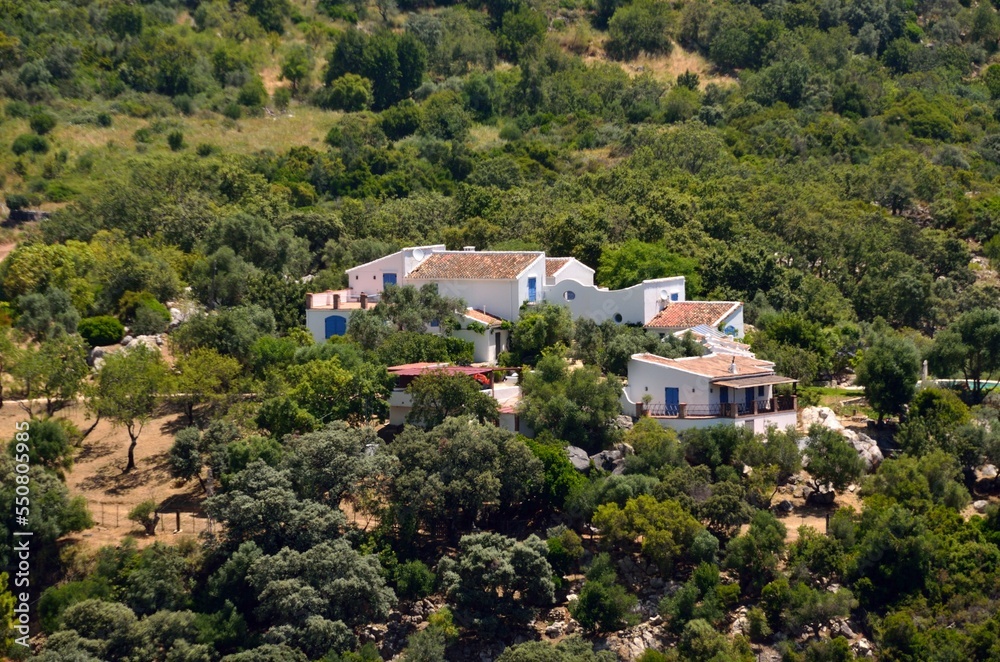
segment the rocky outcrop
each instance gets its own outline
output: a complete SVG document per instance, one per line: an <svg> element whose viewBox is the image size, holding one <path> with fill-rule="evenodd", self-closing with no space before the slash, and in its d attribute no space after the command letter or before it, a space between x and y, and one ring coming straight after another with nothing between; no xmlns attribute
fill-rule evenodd
<svg viewBox="0 0 1000 662"><path fill-rule="evenodd" d="M800 417L803 426L807 429L814 424L819 424L830 429L841 431L845 428L840 422L833 410L828 407L806 407L801 410Z"/></svg>
<svg viewBox="0 0 1000 662"><path fill-rule="evenodd" d="M632 417L625 415L618 415L615 419L611 426L615 428L626 431L631 430L634 424Z"/></svg>
<svg viewBox="0 0 1000 662"><path fill-rule="evenodd" d="M975 481L974 486L975 491L980 494L987 494L995 490L1000 482L998 479L998 470L996 466L992 464L987 464L976 468L974 472Z"/></svg>
<svg viewBox="0 0 1000 662"><path fill-rule="evenodd" d="M845 429L840 432L866 462L866 472L874 472L882 462L884 458L883 454L878 446L876 441L867 435L849 429Z"/></svg>
<svg viewBox="0 0 1000 662"><path fill-rule="evenodd" d="M190 301L185 300L183 301L168 301L167 304L170 316L169 328L174 328L185 322L202 309L198 305Z"/></svg>
<svg viewBox="0 0 1000 662"><path fill-rule="evenodd" d="M102 366L107 353L106 349L99 347L94 347L90 352L88 359L88 364L98 369Z"/></svg>
<svg viewBox="0 0 1000 662"><path fill-rule="evenodd" d="M607 450L588 456L584 449L574 446L568 446L564 449L575 469L585 473L589 471L592 466L619 476L624 472L624 460L625 456L633 454L633 449L627 444L621 443L616 445L613 449Z"/></svg>
<svg viewBox="0 0 1000 662"><path fill-rule="evenodd" d="M139 336L126 336L122 339L121 344L125 349L130 349L142 344L152 349L157 349L165 344L163 335L141 335Z"/></svg>
<svg viewBox="0 0 1000 662"><path fill-rule="evenodd" d="M576 470L583 472L589 471L590 467L590 458L584 449L574 446L567 446L565 449L571 462Z"/></svg>
<svg viewBox="0 0 1000 662"><path fill-rule="evenodd" d="M802 495L809 505L824 506L832 505L835 501L836 493L831 485L821 485L813 481L802 487Z"/></svg>
<svg viewBox="0 0 1000 662"><path fill-rule="evenodd" d="M867 435L844 427L840 422L833 410L828 407L806 407L801 412L802 425L808 430L812 425L817 424L840 433L854 448L858 454L865 462L866 472L874 472L884 459L883 453L878 446L876 441ZM808 442L808 436L800 441L800 450L804 450Z"/></svg>
<svg viewBox="0 0 1000 662"><path fill-rule="evenodd" d="M607 636L604 641L594 647L599 650L609 650L616 654L619 660L626 662L631 662L639 658L647 648L662 650L666 645L664 641L664 628L660 617L656 616L651 619L636 626Z"/></svg>

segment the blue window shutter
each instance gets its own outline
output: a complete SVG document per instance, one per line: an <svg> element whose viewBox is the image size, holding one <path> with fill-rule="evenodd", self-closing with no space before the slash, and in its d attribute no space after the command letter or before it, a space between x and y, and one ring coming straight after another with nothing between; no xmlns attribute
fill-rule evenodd
<svg viewBox="0 0 1000 662"><path fill-rule="evenodd" d="M347 323L343 317L335 315L331 315L325 319L325 338L329 338L335 336L345 335Z"/></svg>

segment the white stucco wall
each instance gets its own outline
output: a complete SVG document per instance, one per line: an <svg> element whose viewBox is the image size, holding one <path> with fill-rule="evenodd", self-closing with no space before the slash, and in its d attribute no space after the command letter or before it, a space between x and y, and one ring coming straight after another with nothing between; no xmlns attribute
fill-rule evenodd
<svg viewBox="0 0 1000 662"><path fill-rule="evenodd" d="M661 404L665 402L665 388L670 387L678 388L679 403L691 405L707 405L720 403L720 388L707 377L683 371L670 366L632 359L628 366L628 383L626 388L629 400L634 403L642 402L643 394L651 394L653 404ZM744 403L746 399L746 390L729 387L729 403ZM767 400L773 396L773 386L765 385L763 395L758 395L758 387L751 387L754 401Z"/></svg>
<svg viewBox="0 0 1000 662"><path fill-rule="evenodd" d="M643 323L644 310L641 284L624 290L608 291L570 279L566 279L545 288L544 299L555 305L569 306L574 318L587 317L599 323L608 319L623 323ZM620 315L620 319L616 319L615 315Z"/></svg>
<svg viewBox="0 0 1000 662"><path fill-rule="evenodd" d="M508 331L495 327L480 333L466 329L454 331L452 335L458 338L472 342L474 346L474 363L496 363L497 359L495 337L496 332L501 334L501 352L508 349ZM462 318L464 324L468 324L468 321Z"/></svg>
<svg viewBox="0 0 1000 662"><path fill-rule="evenodd" d="M412 409L412 396L404 390L393 390L389 395L390 414L389 421L389 425L403 425L406 421L406 417Z"/></svg>
<svg viewBox="0 0 1000 662"><path fill-rule="evenodd" d="M513 413L501 413L499 417L499 428L509 431L517 433L529 438L534 438L535 434L534 430L525 423L523 419L518 420L518 415Z"/></svg>
<svg viewBox="0 0 1000 662"><path fill-rule="evenodd" d="M306 326L312 334L315 342L320 343L326 341L325 328L326 319L331 316L341 317L345 320L345 324L349 322L350 316L353 310L314 310L306 309Z"/></svg>
<svg viewBox="0 0 1000 662"><path fill-rule="evenodd" d="M732 326L736 331L736 338L742 339L744 336L744 306L742 304L724 320L722 326L724 331L727 326Z"/></svg>
<svg viewBox="0 0 1000 662"><path fill-rule="evenodd" d="M439 295L464 299L466 305L504 319L512 320L516 318L521 301L518 297L518 283L514 280L439 280L424 279L411 280L407 279L406 283L418 287L431 282L437 283Z"/></svg>
<svg viewBox="0 0 1000 662"><path fill-rule="evenodd" d="M679 402L686 404L702 404L706 405L711 403L710 380L706 377L681 371L668 366L653 364L635 359L631 359L628 365L628 388L630 399L634 402L641 402L643 397L647 393L652 396L652 403L661 404L665 402L665 388L670 387L679 388ZM714 402L718 402L718 396L716 392Z"/></svg>
<svg viewBox="0 0 1000 662"><path fill-rule="evenodd" d="M620 290L609 290L573 279L561 279L553 285L546 286L544 298L554 304L567 305L575 317L586 317L598 322L610 319L621 323L644 324L651 319L670 301L672 295L677 294L677 301L684 301L685 281L683 276L651 280ZM621 319L616 319L616 315L620 315ZM573 298L568 298L570 292Z"/></svg>
<svg viewBox="0 0 1000 662"><path fill-rule="evenodd" d="M526 270L519 275L517 282L518 310L521 304L528 301L528 282L530 278L535 278L535 302L542 302L546 288L545 281L545 260L544 255L540 255ZM518 317L505 317L501 315L505 319L514 320Z"/></svg>
<svg viewBox="0 0 1000 662"><path fill-rule="evenodd" d="M567 280L573 280L582 284L592 286L594 285L594 270L572 257L563 268L554 276L553 280L554 284Z"/></svg>
<svg viewBox="0 0 1000 662"><path fill-rule="evenodd" d="M405 276L418 266L425 259L433 253L445 250L445 245L429 245L425 246L407 248L379 259L347 270L350 288L355 296L363 292L367 294L380 293L383 288L383 273L396 273L397 284L403 284Z"/></svg>

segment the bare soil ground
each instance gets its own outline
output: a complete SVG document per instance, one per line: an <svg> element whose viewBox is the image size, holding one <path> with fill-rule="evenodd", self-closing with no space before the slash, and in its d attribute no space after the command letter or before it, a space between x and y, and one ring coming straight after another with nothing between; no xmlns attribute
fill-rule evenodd
<svg viewBox="0 0 1000 662"><path fill-rule="evenodd" d="M13 251L17 243L11 242L9 243L0 243L0 262L4 259Z"/></svg>
<svg viewBox="0 0 1000 662"><path fill-rule="evenodd" d="M140 547L150 544L156 539L174 543L179 535L192 535L206 530L208 523L201 510L202 490L197 480L182 485L170 477L167 465L167 454L177 430L187 425L184 417L174 412L153 419L143 429L135 451L137 468L128 474L121 474L127 462L128 436L124 429L116 428L103 419L82 443L76 455L74 466L66 475L66 482L72 496L84 496L96 526L68 538L96 546L118 544L127 534L136 537ZM156 501L164 515L155 537L146 536L142 528L129 521L126 515L136 504L151 498ZM24 409L9 402L0 411L0 440L13 438L15 423L29 418ZM73 405L56 414L68 419L83 430L94 422L87 419L82 405ZM175 535L177 510L181 512L181 533Z"/></svg>
<svg viewBox="0 0 1000 662"><path fill-rule="evenodd" d="M786 544L791 544L799 538L799 527L804 526L811 527L821 534L826 532L826 521L827 515L832 516L835 511L841 507L852 507L860 513L861 507L861 501L856 492L845 491L837 494L835 503L829 507L807 505L804 499L794 497L789 494L777 494L773 500L774 504L786 498L794 504L794 509L789 513L776 516L787 528Z"/></svg>

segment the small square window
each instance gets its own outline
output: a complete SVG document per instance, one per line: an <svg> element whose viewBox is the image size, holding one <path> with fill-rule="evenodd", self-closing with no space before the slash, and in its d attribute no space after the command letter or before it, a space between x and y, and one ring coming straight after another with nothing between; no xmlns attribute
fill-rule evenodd
<svg viewBox="0 0 1000 662"><path fill-rule="evenodd" d="M439 325L439 320L435 319L430 321L430 326L433 327L438 327Z"/></svg>
<svg viewBox="0 0 1000 662"><path fill-rule="evenodd" d="M671 301L678 301L678 293L674 292L676 293L671 293L670 297Z"/></svg>
<svg viewBox="0 0 1000 662"><path fill-rule="evenodd" d="M758 397L764 397L765 393L765 387L763 386L758 386L757 393Z"/></svg>

